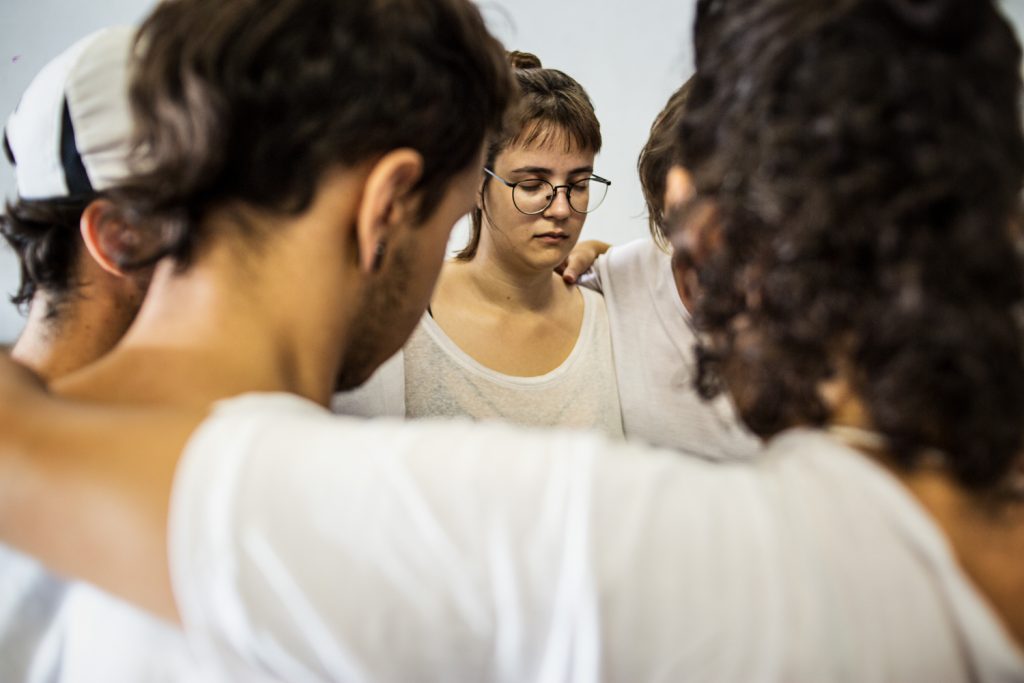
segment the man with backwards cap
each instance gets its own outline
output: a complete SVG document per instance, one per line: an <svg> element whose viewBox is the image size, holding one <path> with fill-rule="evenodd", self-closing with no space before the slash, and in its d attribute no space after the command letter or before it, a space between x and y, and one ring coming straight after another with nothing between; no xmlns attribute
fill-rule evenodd
<svg viewBox="0 0 1024 683"><path fill-rule="evenodd" d="M21 282L13 302L29 306L29 322L14 347L11 355L48 380L65 375L97 359L116 343L133 319L145 292L145 280L136 272L128 276L118 268L108 250L123 237L124 222L116 205L104 197L104 192L125 176L130 148L131 119L127 98L127 75L133 28L120 27L99 31L79 41L47 65L29 86L4 129L5 148L16 171L18 196L0 223L0 229L21 262Z"/></svg>
<svg viewBox="0 0 1024 683"><path fill-rule="evenodd" d="M97 359L117 343L135 316L146 289L145 274L122 272L108 252L122 237L125 224L118 207L103 193L126 175L131 143L131 119L127 97L127 76L134 30L128 26L103 29L80 40L47 64L28 87L4 129L4 149L15 168L18 196L0 219L0 230L19 258L22 281L12 301L28 306L28 322L12 351L12 357L51 382ZM152 681L197 680L180 631L85 584L64 582L31 559L0 545L0 681Z"/></svg>

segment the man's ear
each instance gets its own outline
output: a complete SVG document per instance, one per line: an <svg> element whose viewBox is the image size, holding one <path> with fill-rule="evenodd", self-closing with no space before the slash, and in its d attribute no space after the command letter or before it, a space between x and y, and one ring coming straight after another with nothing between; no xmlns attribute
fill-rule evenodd
<svg viewBox="0 0 1024 683"><path fill-rule="evenodd" d="M80 221L80 230L83 241L92 259L105 271L117 277L122 277L126 274L119 264L132 255L138 242L138 237L129 225L121 209L114 203L106 199L98 199L91 202L83 211Z"/></svg>
<svg viewBox="0 0 1024 683"><path fill-rule="evenodd" d="M423 175L423 159L421 154L409 148L401 148L387 153L372 165L366 179L357 215L357 236L360 268L367 273L378 270L386 253L387 243L397 229L411 221L411 214L416 205L410 192Z"/></svg>

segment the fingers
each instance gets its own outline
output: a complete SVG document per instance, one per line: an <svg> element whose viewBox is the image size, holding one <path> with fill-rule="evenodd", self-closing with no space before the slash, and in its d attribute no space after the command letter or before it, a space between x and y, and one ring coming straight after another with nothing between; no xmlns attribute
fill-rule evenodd
<svg viewBox="0 0 1024 683"><path fill-rule="evenodd" d="M586 253L584 250L577 249L572 251L567 259L566 259L562 273L563 280L568 284L575 284L582 273L589 269L595 259L594 255Z"/></svg>
<svg viewBox="0 0 1024 683"><path fill-rule="evenodd" d="M563 280L569 284L576 284L580 276L591 268L598 255L595 250L587 246L577 246L569 255L565 261L562 273Z"/></svg>

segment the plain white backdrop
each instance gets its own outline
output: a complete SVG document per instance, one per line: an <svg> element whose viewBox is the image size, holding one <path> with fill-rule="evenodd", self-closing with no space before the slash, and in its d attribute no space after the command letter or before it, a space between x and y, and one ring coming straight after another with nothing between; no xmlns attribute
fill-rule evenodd
<svg viewBox="0 0 1024 683"><path fill-rule="evenodd" d="M583 236L619 244L647 234L644 207L634 164L653 119L673 90L692 72L691 26L694 0L644 0L597 2L590 0L480 0L481 7L493 32L510 48L535 52L547 67L558 68L575 77L590 93L602 124L605 147L596 164L597 173L614 181L605 204L589 217ZM155 0L102 0L96 3L79 0L0 0L0 118L5 119L36 72L49 60L80 37L107 25L137 23L153 5ZM5 245L0 246L0 343L8 343L15 338L24 320L7 299L17 284L17 263ZM6 199L14 196L13 173L5 158L0 163L0 191ZM1024 0L1001 0L1005 9L1019 30L1024 24ZM464 240L465 231L458 228L453 237L453 246Z"/></svg>

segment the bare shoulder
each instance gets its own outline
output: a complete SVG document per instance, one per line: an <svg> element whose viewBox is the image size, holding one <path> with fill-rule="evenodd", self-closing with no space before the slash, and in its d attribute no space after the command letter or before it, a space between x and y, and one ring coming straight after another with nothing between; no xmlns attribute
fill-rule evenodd
<svg viewBox="0 0 1024 683"><path fill-rule="evenodd" d="M432 299L432 305L448 303L459 305L465 297L463 295L467 290L469 275L468 262L450 259L443 264L437 281Z"/></svg>
<svg viewBox="0 0 1024 683"><path fill-rule="evenodd" d="M0 355L0 452L30 460L36 458L79 460L77 465L92 458L100 459L120 454L125 456L142 451L164 452L169 459L175 459L194 430L206 417L208 408L175 406L131 405L83 400L53 394L35 374L4 355Z"/></svg>
<svg viewBox="0 0 1024 683"><path fill-rule="evenodd" d="M556 275L557 281L555 285L557 294L556 305L552 310L551 321L570 335L573 345L582 330L587 304L587 297L600 297L601 295L591 290L573 285L567 285L561 278Z"/></svg>
<svg viewBox="0 0 1024 683"><path fill-rule="evenodd" d="M585 298L584 289L576 284L566 283L562 277L555 273L553 276L553 285L559 305L563 310L578 311L582 311L585 305ZM595 296L600 296L600 294L587 289Z"/></svg>
<svg viewBox="0 0 1024 683"><path fill-rule="evenodd" d="M36 414L47 409L47 404L52 402L42 379L30 370L14 361L7 353L0 354L0 432L3 447L11 447Z"/></svg>

